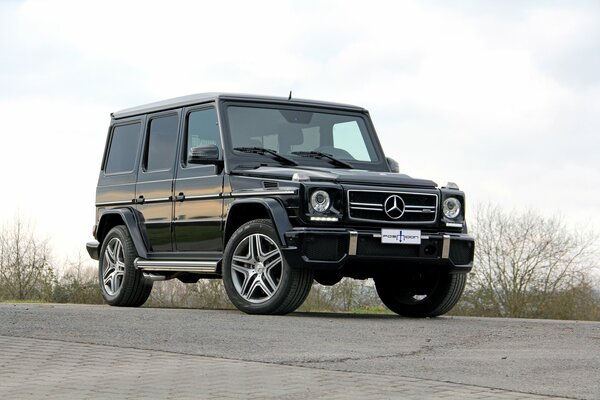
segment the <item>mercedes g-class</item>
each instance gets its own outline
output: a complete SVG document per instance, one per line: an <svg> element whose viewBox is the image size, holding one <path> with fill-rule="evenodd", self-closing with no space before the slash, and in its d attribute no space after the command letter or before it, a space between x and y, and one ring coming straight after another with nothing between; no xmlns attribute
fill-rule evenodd
<svg viewBox="0 0 600 400"><path fill-rule="evenodd" d="M99 284L106 303L117 306L140 306L148 299L154 282L175 278L190 284L204 278L222 278L227 295L237 308L247 313L282 314L292 312L304 302L314 280L324 285L334 285L344 277L360 279L373 278L378 295L387 307L402 316L429 317L446 313L456 304L466 284L466 274L472 267L475 240L467 233L464 193L452 182L440 188L431 180L415 179L398 172L398 164L385 156L368 113L364 108L343 104L284 98L216 93L208 93L172 99L113 112L97 185L94 239L85 246L92 258L99 261Z"/></svg>

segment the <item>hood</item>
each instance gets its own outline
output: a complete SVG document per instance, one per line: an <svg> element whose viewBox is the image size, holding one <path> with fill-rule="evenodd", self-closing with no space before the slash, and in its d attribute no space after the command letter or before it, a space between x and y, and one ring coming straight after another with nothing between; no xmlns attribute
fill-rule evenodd
<svg viewBox="0 0 600 400"><path fill-rule="evenodd" d="M309 177L311 182L325 181L329 182L372 185L414 187L425 188L436 188L437 184L430 180L416 179L404 174L351 169L333 169L314 167L270 167L265 166L255 169L237 169L232 171L232 174L237 175L248 176L266 179L292 180L293 175L298 173Z"/></svg>

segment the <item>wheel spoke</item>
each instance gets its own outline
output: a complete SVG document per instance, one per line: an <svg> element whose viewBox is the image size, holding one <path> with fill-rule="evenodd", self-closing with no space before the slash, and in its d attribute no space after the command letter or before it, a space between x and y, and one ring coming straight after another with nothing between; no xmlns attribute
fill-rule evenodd
<svg viewBox="0 0 600 400"><path fill-rule="evenodd" d="M108 286L111 286L111 283L110 283L114 278L114 272L104 276L104 284Z"/></svg>
<svg viewBox="0 0 600 400"><path fill-rule="evenodd" d="M116 257L114 252L114 248L113 250L110 245L108 245L105 253L106 257L111 264L114 264L116 261Z"/></svg>
<svg viewBox="0 0 600 400"><path fill-rule="evenodd" d="M104 279L106 280L106 279L109 275L113 273L114 269L114 267L110 265L105 269L103 276Z"/></svg>
<svg viewBox="0 0 600 400"><path fill-rule="evenodd" d="M273 293L274 289L273 291L270 287L269 289L268 285L264 282L265 281L261 278L258 284L258 285L263 291L267 296L267 297L271 297Z"/></svg>
<svg viewBox="0 0 600 400"><path fill-rule="evenodd" d="M235 271L240 273L247 277L252 270L244 266L239 265L235 264L232 263L232 264L231 268Z"/></svg>
<svg viewBox="0 0 600 400"><path fill-rule="evenodd" d="M253 235L248 237L248 244L249 254L251 262L255 262L258 261L258 256L260 253L260 236L256 235Z"/></svg>
<svg viewBox="0 0 600 400"><path fill-rule="evenodd" d="M253 293L258 286L258 282L259 280L257 274L252 273L254 274L249 274L245 280L244 280L240 293L244 298L249 299L251 298Z"/></svg>
<svg viewBox="0 0 600 400"><path fill-rule="evenodd" d="M275 266L281 262L282 260L281 256L279 256L266 263L265 264L265 271L268 272Z"/></svg>
<svg viewBox="0 0 600 400"><path fill-rule="evenodd" d="M263 289L268 296L271 296L277 287L277 285L274 281L272 276L267 272L263 274L262 283Z"/></svg>

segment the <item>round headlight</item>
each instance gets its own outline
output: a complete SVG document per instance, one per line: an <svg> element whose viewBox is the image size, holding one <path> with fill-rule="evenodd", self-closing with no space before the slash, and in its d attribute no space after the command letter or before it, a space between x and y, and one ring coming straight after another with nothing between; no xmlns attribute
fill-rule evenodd
<svg viewBox="0 0 600 400"><path fill-rule="evenodd" d="M461 204L459 200L455 198L451 197L446 199L445 199L443 203L443 213L446 218L453 219L457 217L460 213L461 209Z"/></svg>
<svg viewBox="0 0 600 400"><path fill-rule="evenodd" d="M326 191L322 190L317 190L312 194L310 199L312 208L317 212L322 213L326 212L329 208L331 204L330 197Z"/></svg>

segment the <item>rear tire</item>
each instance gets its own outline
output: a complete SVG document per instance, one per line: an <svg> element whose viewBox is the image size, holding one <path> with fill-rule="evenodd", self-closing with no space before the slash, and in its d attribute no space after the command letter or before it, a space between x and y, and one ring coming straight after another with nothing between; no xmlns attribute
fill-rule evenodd
<svg viewBox="0 0 600 400"><path fill-rule="evenodd" d="M222 269L224 286L230 300L239 310L251 314L286 314L294 311L303 303L310 291L313 280L313 271L309 270L291 268L287 263L281 251L281 244L271 221L263 219L251 221L243 225L231 236L225 250Z"/></svg>
<svg viewBox="0 0 600 400"><path fill-rule="evenodd" d="M111 229L103 241L99 261L99 281L102 295L106 303L112 306L135 307L141 306L148 298L152 289L152 282L146 282L141 270L136 269L133 263L136 257L138 256L128 231L124 226L120 225Z"/></svg>
<svg viewBox="0 0 600 400"><path fill-rule="evenodd" d="M382 302L392 311L402 316L416 318L435 317L446 313L454 307L460 298L466 284L466 274L450 274L442 272L420 274L413 276L391 275L383 275L375 278L376 290Z"/></svg>

